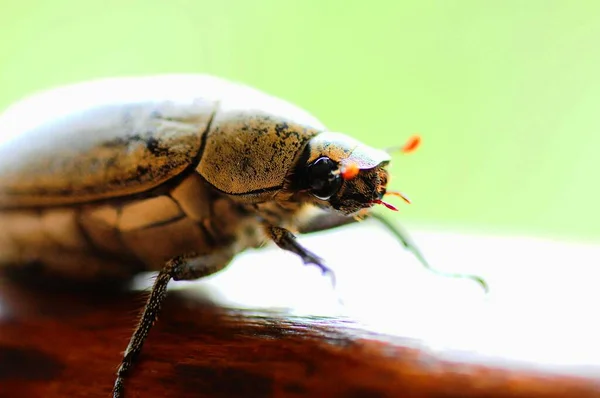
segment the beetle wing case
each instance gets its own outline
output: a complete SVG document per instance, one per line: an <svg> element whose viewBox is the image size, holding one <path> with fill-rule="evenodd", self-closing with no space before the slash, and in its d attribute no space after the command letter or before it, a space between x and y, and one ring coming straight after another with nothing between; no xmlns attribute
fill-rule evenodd
<svg viewBox="0 0 600 398"><path fill-rule="evenodd" d="M0 117L1 140L0 145L0 207L64 205L125 196L149 190L173 178L202 161L198 171L217 188L232 193L268 188L283 179L281 171L294 159L289 150L303 143L302 131L324 128L314 117L294 105L243 85L206 75L164 75L160 76L111 78L76 84L46 91L23 100L5 111ZM295 132L275 129L265 134L259 129L250 137L244 137L240 119L251 114L256 115L249 123L258 123L276 117ZM255 178L271 166L279 168L267 179ZM292 126L291 119L302 126ZM225 149L224 141L228 142L230 149Z"/></svg>

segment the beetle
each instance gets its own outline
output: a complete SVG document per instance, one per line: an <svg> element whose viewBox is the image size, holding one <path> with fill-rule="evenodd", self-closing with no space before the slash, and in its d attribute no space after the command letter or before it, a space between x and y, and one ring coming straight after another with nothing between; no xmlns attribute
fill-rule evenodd
<svg viewBox="0 0 600 398"><path fill-rule="evenodd" d="M103 278L127 279L142 271L158 271L141 317L124 354L113 389L114 398L124 397L124 378L132 366L158 314L170 280L195 280L224 269L238 253L271 241L284 250L296 253L305 264L315 265L325 273L332 273L322 259L297 242L296 234L327 230L372 215L371 208L378 203L394 208L381 199L386 195L400 193L388 191L390 151L372 148L344 134L330 131L320 121L300 108L248 86L210 75L169 75L105 78L58 87L30 96L7 109L0 118L0 130L3 136L0 148L0 261L4 268L37 265L47 273L91 281ZM395 225L378 217L427 268L427 261L412 242ZM408 142L405 151L413 149L417 141Z"/></svg>

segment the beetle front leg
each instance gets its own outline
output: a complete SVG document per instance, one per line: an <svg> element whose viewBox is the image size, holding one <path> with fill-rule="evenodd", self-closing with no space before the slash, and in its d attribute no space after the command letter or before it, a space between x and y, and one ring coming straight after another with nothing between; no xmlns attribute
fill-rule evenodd
<svg viewBox="0 0 600 398"><path fill-rule="evenodd" d="M306 234L325 231L348 225L356 223L362 219L355 217L343 215L336 212L325 212L312 217L298 225L298 232L301 234Z"/></svg>
<svg viewBox="0 0 600 398"><path fill-rule="evenodd" d="M489 288L485 280L477 275L450 273L443 272L435 269L431 266L419 248L399 225L390 221L384 216L377 213L369 213L364 219L372 218L382 224L407 250L411 252L424 268L438 275L455 278L470 279L474 281L481 286L485 293L489 292ZM325 213L315 217L304 224L300 225L299 229L301 233L311 233L324 231L351 224L363 220L361 219L344 216L334 213Z"/></svg>
<svg viewBox="0 0 600 398"><path fill-rule="evenodd" d="M269 236L277 246L284 250L292 252L298 255L306 265L311 264L315 265L322 271L323 275L327 275L331 278L333 286L335 283L335 276L332 270L324 264L324 260L298 243L294 234L284 228L268 225L265 227Z"/></svg>
<svg viewBox="0 0 600 398"><path fill-rule="evenodd" d="M449 273L437 270L430 265L421 251L404 230L397 224L392 222L383 216L378 214L372 214L371 216L379 222L401 242L406 249L413 253L413 254L422 265L429 271L438 275L452 278L465 279L469 279L479 284L486 294L489 292L489 287L487 283L483 278L476 275L455 273Z"/></svg>
<svg viewBox="0 0 600 398"><path fill-rule="evenodd" d="M168 261L162 270L158 273L145 306L140 320L131 338L119 368L113 390L113 398L120 398L124 397L124 378L134 364L139 354L152 326L156 320L163 302L166 296L167 286L171 280L194 280L214 273L224 268L233 258L233 254L230 248L210 255L200 256L180 256Z"/></svg>

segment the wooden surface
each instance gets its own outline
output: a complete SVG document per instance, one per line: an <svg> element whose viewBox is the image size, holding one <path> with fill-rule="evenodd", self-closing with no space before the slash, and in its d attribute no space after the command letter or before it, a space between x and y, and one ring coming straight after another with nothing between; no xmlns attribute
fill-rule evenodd
<svg viewBox="0 0 600 398"><path fill-rule="evenodd" d="M335 295L317 271L304 268L292 257L275 250L249 253L232 265L231 269L204 282L174 285L162 313L145 346L139 365L127 381L127 397L531 397L600 397L600 357L592 318L597 318L596 303L584 302L581 291L579 307L557 308L545 290L566 293L567 276L561 290L557 286L529 285L531 301L512 302L507 298L528 283L512 276L510 285L503 284L498 268L487 269L493 293L485 298L472 283L433 277L420 269L380 231L351 230L302 239L309 247L330 258L339 278ZM109 397L114 374L145 296L143 289L149 281L146 276L137 281L132 291L122 293L25 288L2 279L0 283L0 397ZM438 247L435 258L449 253L442 242L454 241L453 250L462 243L469 248L468 239L431 234L416 235L426 248ZM351 252L345 242L368 238L389 249L379 255L367 250ZM470 254L455 253L453 263L461 256L468 264ZM506 250L508 242L490 240ZM589 257L594 251L574 248ZM545 251L530 242L537 255Z"/></svg>

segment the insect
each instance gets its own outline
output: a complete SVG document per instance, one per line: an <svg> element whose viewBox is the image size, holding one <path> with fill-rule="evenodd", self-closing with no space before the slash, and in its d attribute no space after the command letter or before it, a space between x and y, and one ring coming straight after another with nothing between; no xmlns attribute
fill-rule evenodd
<svg viewBox="0 0 600 398"><path fill-rule="evenodd" d="M36 265L46 273L96 281L102 278L126 279L144 270L158 272L139 322L126 349L112 390L115 398L124 397L124 378L132 367L157 316L171 280L194 280L218 272L227 266L236 254L271 241L281 248L297 254L304 263L318 266L325 274L330 272L323 260L297 242L296 234L325 230L350 223L370 215L377 204L396 209L382 199L388 195L404 196L388 190L390 152L368 146L346 135L329 131L322 123L302 109L247 86L205 75L167 75L159 76L111 78L75 84L36 94L10 107L0 118L1 143L0 148L0 261L6 268ZM395 225L379 218L425 266L430 267L421 253ZM400 149L408 153L419 143L415 138Z"/></svg>

